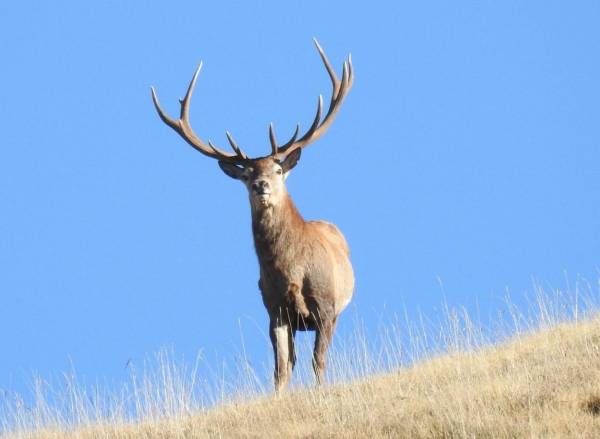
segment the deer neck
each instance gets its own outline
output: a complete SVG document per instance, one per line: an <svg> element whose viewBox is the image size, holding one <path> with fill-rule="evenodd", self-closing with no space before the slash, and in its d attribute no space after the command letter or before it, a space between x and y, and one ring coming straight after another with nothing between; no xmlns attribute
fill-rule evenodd
<svg viewBox="0 0 600 439"><path fill-rule="evenodd" d="M286 192L278 204L262 208L252 207L252 224L255 247L260 263L267 263L281 258L290 253L290 247L295 243L299 242L299 236L302 232L304 224L304 220L298 211L290 196Z"/></svg>

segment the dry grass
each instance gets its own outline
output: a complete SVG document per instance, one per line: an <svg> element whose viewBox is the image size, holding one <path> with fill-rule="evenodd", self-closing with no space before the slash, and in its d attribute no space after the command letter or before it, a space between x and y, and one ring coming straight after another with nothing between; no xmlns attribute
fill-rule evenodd
<svg viewBox="0 0 600 439"><path fill-rule="evenodd" d="M153 438L241 437L248 438L291 437L314 438L352 437L463 438L566 437L591 438L600 436L600 318L573 319L581 311L570 306L568 313L564 306L545 300L538 308L534 331L525 332L519 326L511 339L498 345L487 345L472 327L467 317L459 319L451 311L444 332L446 353L435 356L430 353L414 365L316 389L302 388L280 396L259 395L250 400L224 403L214 408L202 410L189 404L184 386L170 394L180 400L169 410L147 409L137 411L141 420L129 422L114 409L104 410L97 416L85 415L67 432L58 414L45 406L46 414L33 415L37 423L20 421L21 432L13 432L15 437L48 438L126 438L130 439ZM349 361L370 362L357 354L357 349L333 365L337 368L349 367ZM399 355L389 338L387 349ZM155 405L165 404L169 398L157 398ZM74 397L75 411L84 411Z"/></svg>

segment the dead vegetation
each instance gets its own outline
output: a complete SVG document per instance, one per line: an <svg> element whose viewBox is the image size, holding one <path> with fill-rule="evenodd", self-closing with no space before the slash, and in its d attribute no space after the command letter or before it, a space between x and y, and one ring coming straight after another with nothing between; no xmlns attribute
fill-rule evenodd
<svg viewBox="0 0 600 439"><path fill-rule="evenodd" d="M562 437L595 438L600 434L600 319L596 317L564 323L554 322L527 334L520 333L499 345L456 350L420 361L415 365L317 389L303 388L281 395L260 395L246 402L229 402L210 409L176 413L166 417L147 416L136 422L124 422L116 419L79 425L67 433L58 422L49 428L42 425L33 432L13 433L14 437L91 439L96 438L202 438L206 437L247 438L293 437L304 438L366 437L413 438L468 438Z"/></svg>

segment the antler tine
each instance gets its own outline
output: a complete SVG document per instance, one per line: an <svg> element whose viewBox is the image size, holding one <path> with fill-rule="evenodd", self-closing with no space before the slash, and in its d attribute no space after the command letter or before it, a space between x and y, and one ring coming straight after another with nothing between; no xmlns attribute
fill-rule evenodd
<svg viewBox="0 0 600 439"><path fill-rule="evenodd" d="M342 99L344 98L346 93L347 93L349 81L349 68L347 63L346 60L343 64L342 74L342 78L340 86L338 93L336 97L336 100Z"/></svg>
<svg viewBox="0 0 600 439"><path fill-rule="evenodd" d="M151 87L151 93L154 105L162 121L173 129L177 129L178 125L177 121L169 117L164 111L161 106L155 91L154 87Z"/></svg>
<svg viewBox="0 0 600 439"><path fill-rule="evenodd" d="M271 144L272 152L271 156L277 156L279 149L288 147L295 142L300 130L300 126L301 125L297 124L294 132L291 138L284 145L280 146L277 145L276 136L275 136L273 123L270 123L269 128L269 139Z"/></svg>
<svg viewBox="0 0 600 439"><path fill-rule="evenodd" d="M350 87L353 82L354 80L354 72L352 62L352 56L353 55L349 54L347 60L349 75L349 81Z"/></svg>
<svg viewBox="0 0 600 439"><path fill-rule="evenodd" d="M272 150L272 156L276 156L278 152L277 140L275 135L273 123L269 123L269 138Z"/></svg>
<svg viewBox="0 0 600 439"><path fill-rule="evenodd" d="M290 140L280 147L278 148L286 148L290 146L290 145L294 143L299 133L300 129L300 124L297 124L294 132Z"/></svg>
<svg viewBox="0 0 600 439"><path fill-rule="evenodd" d="M226 132L226 136L232 148L236 153L238 156L245 160L249 159L248 158L246 154L239 147L231 135L227 130Z"/></svg>
<svg viewBox="0 0 600 439"><path fill-rule="evenodd" d="M202 60L194 73L194 74L187 88L186 93L183 99L179 99L180 105L180 119L184 121L189 121L189 105L196 83L197 79L202 68Z"/></svg>
<svg viewBox="0 0 600 439"><path fill-rule="evenodd" d="M339 89L339 81L332 66L319 43L317 39L313 38L314 43L324 64L332 82L333 89L332 98L336 95Z"/></svg>
<svg viewBox="0 0 600 439"><path fill-rule="evenodd" d="M235 152L235 155L226 152L213 145L209 140L207 145L196 135L191 126L189 120L189 106L196 82L202 67L202 63L200 63L193 76L190 82L184 98L179 100L180 104L180 118L176 120L168 116L161 106L154 87L151 87L151 92L154 105L162 121L176 132L189 144L198 151L207 156L222 161L237 163L248 158L235 143L229 134L227 134L230 143Z"/></svg>
<svg viewBox="0 0 600 439"><path fill-rule="evenodd" d="M206 141L207 142L212 151L216 154L218 154L218 148L212 143L210 139Z"/></svg>
<svg viewBox="0 0 600 439"><path fill-rule="evenodd" d="M348 92L352 86L354 75L351 56L343 63L342 76L341 81L337 76L328 58L319 43L315 37L314 42L321 59L332 83L332 92L329 107L323 119L321 120L323 100L321 94L319 97L316 115L309 129L296 141L297 134L295 133L291 140L284 145L278 148L278 155L287 155L299 148L303 148L317 139L324 134L335 118L335 116Z"/></svg>
<svg viewBox="0 0 600 439"><path fill-rule="evenodd" d="M307 141L314 133L319 126L321 119L323 104L323 99L322 95L319 95L317 109L315 116L311 125L305 134L298 140L297 145Z"/></svg>

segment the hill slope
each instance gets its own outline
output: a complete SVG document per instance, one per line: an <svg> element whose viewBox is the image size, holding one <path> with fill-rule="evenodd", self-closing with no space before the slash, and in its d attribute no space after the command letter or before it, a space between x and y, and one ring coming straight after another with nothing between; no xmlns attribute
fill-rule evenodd
<svg viewBox="0 0 600 439"><path fill-rule="evenodd" d="M445 438L464 437L600 437L600 318L584 322L560 325L526 336L518 337L502 345L470 353L449 354L391 374L379 375L350 384L330 386L313 390L303 390L278 396L263 397L247 403L225 405L202 413L127 425L102 425L80 429L70 434L46 431L31 436L38 438L179 438L214 437L298 437L313 438L336 437L441 437Z"/></svg>

